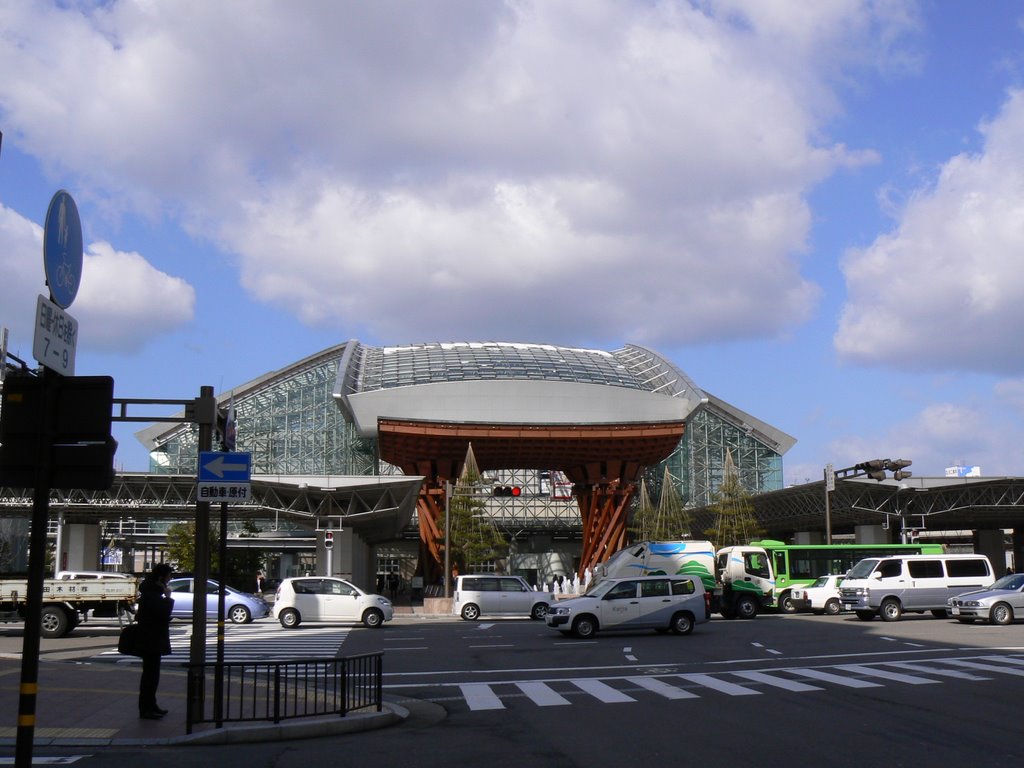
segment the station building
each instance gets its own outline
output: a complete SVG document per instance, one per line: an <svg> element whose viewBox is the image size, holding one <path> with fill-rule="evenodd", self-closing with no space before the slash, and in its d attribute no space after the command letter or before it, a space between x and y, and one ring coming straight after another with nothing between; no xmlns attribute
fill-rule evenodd
<svg viewBox="0 0 1024 768"><path fill-rule="evenodd" d="M700 388L686 373L657 352L635 344L608 351L526 343L466 342L371 346L352 339L217 395L221 408L234 407L238 450L250 452L256 497L289 498L269 517L267 503L234 511L254 519L269 549L277 546L276 575L286 576L320 567L323 529L337 530L332 570L365 583L382 574L398 572L406 583L433 584L440 576L443 514L452 483L459 478L470 447L480 469L487 513L511 543L507 562L471 563L473 570L498 569L523 575L535 584L580 571L626 543L628 518L641 476L656 486L667 474L687 506L700 507L712 503L729 461L746 489L754 494L783 489L783 456L796 442L791 436ZM157 424L137 434L151 453L150 477L195 475L198 427L184 421ZM313 529L317 549L288 546L287 538L308 541ZM491 486L518 488L514 497L488 495ZM287 514L302 507L308 514Z"/></svg>

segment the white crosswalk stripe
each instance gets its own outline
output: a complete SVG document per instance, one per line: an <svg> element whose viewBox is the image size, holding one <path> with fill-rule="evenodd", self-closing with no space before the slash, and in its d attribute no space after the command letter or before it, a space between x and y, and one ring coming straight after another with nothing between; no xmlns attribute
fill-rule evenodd
<svg viewBox="0 0 1024 768"><path fill-rule="evenodd" d="M235 661L268 661L273 660L333 657L337 654L350 630L348 627L328 626L321 627L307 626L294 630L285 630L275 623L227 625L224 632L224 660L228 662ZM171 654L162 660L167 664L181 664L189 662L192 636L191 627L171 626ZM206 634L206 661L215 661L217 656L217 634L215 626L208 626ZM118 661L139 661L118 654L115 647L102 653L98 658L116 657Z"/></svg>
<svg viewBox="0 0 1024 768"><path fill-rule="evenodd" d="M694 699L709 695L743 696L760 695L767 689L777 689L794 693L820 692L826 690L824 686L808 684L807 680L838 687L857 689L882 687L886 684L914 685L937 684L953 679L967 682L989 680L997 674L1024 676L1024 659L999 656L975 657L833 665L825 668L789 667L769 670L634 676L607 678L576 678L552 680L478 683L462 683L457 685L470 711L505 709L508 703L525 697L531 704L542 707L563 706L582 701L589 697L603 703L635 703L648 694L671 700Z"/></svg>

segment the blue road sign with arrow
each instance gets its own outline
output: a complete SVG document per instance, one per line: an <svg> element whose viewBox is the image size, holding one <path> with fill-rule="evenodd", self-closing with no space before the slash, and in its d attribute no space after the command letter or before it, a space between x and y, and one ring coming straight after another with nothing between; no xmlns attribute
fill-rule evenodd
<svg viewBox="0 0 1024 768"><path fill-rule="evenodd" d="M238 452L200 452L198 474L198 495L200 500L229 502L234 501L248 501L250 493L251 467L251 454Z"/></svg>

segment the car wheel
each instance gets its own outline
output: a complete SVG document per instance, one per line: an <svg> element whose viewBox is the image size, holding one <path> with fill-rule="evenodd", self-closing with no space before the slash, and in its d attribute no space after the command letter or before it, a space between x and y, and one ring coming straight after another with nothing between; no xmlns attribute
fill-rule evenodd
<svg viewBox="0 0 1024 768"><path fill-rule="evenodd" d="M749 595L743 595L736 600L735 607L736 616L741 619L752 619L756 617L758 612L758 604L755 598Z"/></svg>
<svg viewBox="0 0 1024 768"><path fill-rule="evenodd" d="M376 609L369 609L363 614L362 621L366 627L375 629L381 627L385 621L382 612Z"/></svg>
<svg viewBox="0 0 1024 768"><path fill-rule="evenodd" d="M889 621L887 622L898 621L902 616L903 610L899 600L892 598L887 598L881 604L879 613L883 621Z"/></svg>
<svg viewBox="0 0 1024 768"><path fill-rule="evenodd" d="M531 619L536 620L543 620L548 612L548 605L543 603L539 603L534 605L531 611Z"/></svg>
<svg viewBox="0 0 1024 768"><path fill-rule="evenodd" d="M876 612L869 610L857 610L856 613L857 618L863 621L870 621L874 619Z"/></svg>
<svg viewBox="0 0 1024 768"><path fill-rule="evenodd" d="M282 626L286 628L296 628L301 622L301 618L299 613L294 609L289 608L282 611L279 615L279 620Z"/></svg>
<svg viewBox="0 0 1024 768"><path fill-rule="evenodd" d="M43 608L41 614L41 636L49 638L58 638L63 636L70 631L70 623L67 612L61 606L48 606Z"/></svg>
<svg viewBox="0 0 1024 768"><path fill-rule="evenodd" d="M242 624L249 623L252 619L250 611L244 605L238 605L231 607L228 611L228 615L231 621L236 624Z"/></svg>
<svg viewBox="0 0 1024 768"><path fill-rule="evenodd" d="M588 616L581 616L576 619L573 624L572 629L574 635L579 638L590 638L595 634L598 628L596 620Z"/></svg>
<svg viewBox="0 0 1024 768"><path fill-rule="evenodd" d="M464 620L471 621L477 620L480 615L480 608L476 605L471 603L464 606L461 612L461 616Z"/></svg>
<svg viewBox="0 0 1024 768"><path fill-rule="evenodd" d="M781 613L788 614L793 614L797 612L797 610L792 601L790 592L785 592L778 601L778 609Z"/></svg>
<svg viewBox="0 0 1024 768"><path fill-rule="evenodd" d="M690 614L683 612L676 614L673 618L671 624L672 632L677 635L688 635L693 631L694 625L694 619Z"/></svg>
<svg viewBox="0 0 1024 768"><path fill-rule="evenodd" d="M993 624L1002 625L1007 625L1012 624L1014 620L1014 616L1012 608L1006 602L999 602L992 606L990 613L990 619Z"/></svg>
<svg viewBox="0 0 1024 768"><path fill-rule="evenodd" d="M832 598L825 603L824 612L827 615L837 615L841 613L842 608L838 599Z"/></svg>

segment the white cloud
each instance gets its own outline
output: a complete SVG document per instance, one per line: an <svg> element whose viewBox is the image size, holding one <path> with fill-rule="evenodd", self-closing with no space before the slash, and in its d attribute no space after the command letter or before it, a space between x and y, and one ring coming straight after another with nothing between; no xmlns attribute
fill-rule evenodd
<svg viewBox="0 0 1024 768"><path fill-rule="evenodd" d="M874 458L910 459L914 464L909 468L916 476L943 477L945 468L958 464L981 466L984 476L1020 475L1024 462L1024 447L1018 438L1024 423L1021 414L1008 412L995 401L973 400L965 403L941 402L928 405L893 424L882 432L872 435L860 430L855 433L836 435L823 453L831 457L835 468L850 466ZM787 481L798 477L802 467L786 468Z"/></svg>
<svg viewBox="0 0 1024 768"><path fill-rule="evenodd" d="M839 65L878 67L895 56L887 42L913 26L913 19L886 13L886 3L848 2L810 13L805 5L587 2L306 4L300 12L281 4L191 2L139 4L117 2L89 10L13 4L5 23L14 33L0 40L0 71L19 71L19 78L0 78L0 104L20 145L53 166L72 170L104 205L172 215L237 256L245 284L259 299L286 308L309 322L343 329L362 322L377 336L412 338L460 336L581 339L605 335L662 345L778 335L812 315L819 290L800 273L811 220L805 195L836 168L875 160L822 138L823 123L838 109L829 81Z"/></svg>
<svg viewBox="0 0 1024 768"><path fill-rule="evenodd" d="M847 253L843 267L850 293L834 341L839 354L850 361L915 369L960 370L1018 374L1024 371L1022 345L1006 341L1024 336L1024 272L1021 268L1021 254L1024 250L1024 91L1012 91L996 118L980 126L985 145L978 155L957 155L944 165L933 187L919 191L907 204L895 231L880 237L866 249Z"/></svg>
<svg viewBox="0 0 1024 768"><path fill-rule="evenodd" d="M195 290L183 280L158 271L139 254L115 251L109 244L101 242L90 245L83 257L82 278L77 296L69 312L79 323L79 348L128 353L136 351L152 338L175 330L192 319L195 301ZM42 256L43 231L41 226L0 205L0 313L0 324L10 329L12 351L31 363L36 296L47 294Z"/></svg>
<svg viewBox="0 0 1024 768"><path fill-rule="evenodd" d="M84 257L82 282L74 306L74 313L79 322L81 342L105 351L113 351L127 354L138 350L153 338L176 330L193 319L195 304L195 289L185 281L157 270L138 253L116 251L109 243L99 242L91 245Z"/></svg>

